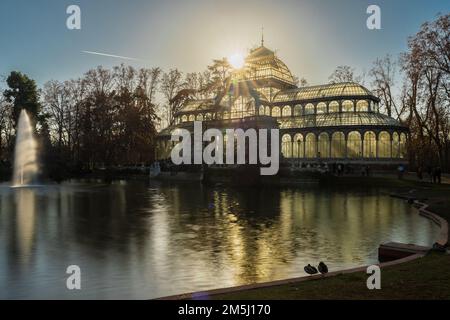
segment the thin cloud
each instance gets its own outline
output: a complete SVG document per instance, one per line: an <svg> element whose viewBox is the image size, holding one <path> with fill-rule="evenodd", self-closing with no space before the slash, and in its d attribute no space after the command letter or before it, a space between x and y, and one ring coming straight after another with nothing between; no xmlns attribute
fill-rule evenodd
<svg viewBox="0 0 450 320"><path fill-rule="evenodd" d="M89 51L82 51L82 53L86 53L87 54L103 56L108 57L121 59L128 60L139 61L143 61L140 59L131 57L116 55L105 53Z"/></svg>

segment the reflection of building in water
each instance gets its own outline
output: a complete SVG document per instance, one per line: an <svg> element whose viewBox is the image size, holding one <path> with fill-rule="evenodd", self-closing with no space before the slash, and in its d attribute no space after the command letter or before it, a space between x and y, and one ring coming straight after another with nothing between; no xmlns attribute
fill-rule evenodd
<svg viewBox="0 0 450 320"><path fill-rule="evenodd" d="M351 163L366 163L383 164L406 163L406 145L408 129L392 118L379 112L380 99L362 85L351 82L302 87L298 87L290 71L274 52L262 45L250 52L246 58L244 68L232 71L230 82L225 93L213 99L200 100L190 99L176 114L175 124L165 129L160 133L157 150L157 154L160 159L168 159L173 144L170 140L171 132L177 128L184 128L193 131L193 121L203 121L204 127L224 130L228 128L280 128L281 154L287 162L298 158L303 162L332 161L345 161Z"/></svg>
<svg viewBox="0 0 450 320"><path fill-rule="evenodd" d="M171 188L162 188L160 195L165 199L162 203L182 203L184 207L175 210L169 205L155 207L150 221L152 249L151 254L151 265L163 279L178 281L193 279L198 283L210 285L211 281L226 286L299 276L303 274L303 265L324 260L335 270L357 265L377 262L377 244L392 240L430 243L431 232L426 231L420 235L411 223L422 218L406 216L407 204L375 191L357 192L315 189L246 189L210 188L205 185L201 191L192 187L183 186L182 192L176 192ZM159 195L155 202L160 202Z"/></svg>

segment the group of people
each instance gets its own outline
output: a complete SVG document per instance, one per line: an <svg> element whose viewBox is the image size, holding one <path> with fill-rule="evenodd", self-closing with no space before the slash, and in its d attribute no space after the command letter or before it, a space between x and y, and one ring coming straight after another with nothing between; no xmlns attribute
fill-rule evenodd
<svg viewBox="0 0 450 320"><path fill-rule="evenodd" d="M440 167L438 166L436 167L430 167L428 168L428 172L430 179L430 180L432 183L436 183L440 184L441 182L441 178L442 172Z"/></svg>
<svg viewBox="0 0 450 320"><path fill-rule="evenodd" d="M352 166L348 164L337 163L339 164L334 163L333 165L332 163L332 173L338 176L342 176L345 174L358 174L358 166ZM361 167L361 171L360 171L362 176L369 176L370 174L370 169L369 165L365 165Z"/></svg>
<svg viewBox="0 0 450 320"><path fill-rule="evenodd" d="M427 173L431 183L434 183L441 184L442 171L440 167L439 166L431 167L433 166L428 166L427 169ZM417 170L417 176L419 180L423 180L423 170L421 166L419 166Z"/></svg>

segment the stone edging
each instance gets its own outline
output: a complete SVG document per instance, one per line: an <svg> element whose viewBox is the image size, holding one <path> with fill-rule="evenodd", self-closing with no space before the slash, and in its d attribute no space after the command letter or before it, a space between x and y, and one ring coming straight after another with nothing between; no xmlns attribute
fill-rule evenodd
<svg viewBox="0 0 450 320"><path fill-rule="evenodd" d="M362 266L349 269L331 272L324 275L320 274L309 276L305 276L267 282L252 284L216 289L209 290L201 292L193 292L159 298L155 300L185 300L192 299L205 300L210 298L214 298L214 295L224 294L243 291L270 287L289 284L297 283L314 280L318 280L344 274L359 272L366 272L368 266ZM425 254L413 254L413 255L403 258L388 262L377 264L381 268L411 261L423 257Z"/></svg>
<svg viewBox="0 0 450 320"><path fill-rule="evenodd" d="M169 296L160 298L156 300L181 300L194 299L205 300L210 298L214 298L214 295L224 294L249 290L289 284L321 279L327 278L339 275L366 271L368 266L362 266L333 272L323 275L319 274L311 276L305 276L267 282L223 288L209 290L201 292L194 292ZM448 243L448 222L438 215L428 210L427 211L428 205L417 200L413 202L418 205L419 214L431 220L441 227L440 228L439 239L435 242L442 246L446 246ZM376 264L382 268L407 262L423 257L425 255L417 253L410 256L392 261Z"/></svg>
<svg viewBox="0 0 450 320"><path fill-rule="evenodd" d="M428 210L429 205L428 205L417 200L413 202L421 207L417 209L419 209L419 214L431 220L437 224L440 228L439 238L435 242L444 248L448 243L448 222L444 219L438 215Z"/></svg>

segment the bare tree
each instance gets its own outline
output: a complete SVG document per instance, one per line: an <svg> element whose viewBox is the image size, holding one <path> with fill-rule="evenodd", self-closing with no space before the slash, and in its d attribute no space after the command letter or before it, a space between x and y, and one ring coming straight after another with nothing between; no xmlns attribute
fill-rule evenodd
<svg viewBox="0 0 450 320"><path fill-rule="evenodd" d="M0 160L4 160L7 156L7 153L12 134L12 130L14 126L12 122L12 107L6 100L3 94L3 90L0 89Z"/></svg>
<svg viewBox="0 0 450 320"><path fill-rule="evenodd" d="M354 68L351 67L346 65L342 65L337 67L329 77L329 81L330 83L351 82L358 82L356 78L355 80Z"/></svg>
<svg viewBox="0 0 450 320"><path fill-rule="evenodd" d="M303 77L304 78L301 78L298 82L298 86L301 87L305 87L309 85L307 79Z"/></svg>
<svg viewBox="0 0 450 320"><path fill-rule="evenodd" d="M148 98L152 104L156 105L155 99L155 95L157 91L160 84L162 71L160 68L155 68L149 69L141 68L138 73L138 85L145 93Z"/></svg>
<svg viewBox="0 0 450 320"><path fill-rule="evenodd" d="M372 68L369 72L369 75L373 78L371 85L374 92L381 100L381 104L385 109L388 116L392 116L392 113L395 112L396 118L400 119L402 115L405 111L405 108L398 108L394 94L395 78L397 70L396 67L396 63L389 54L382 58L377 58L373 64Z"/></svg>
<svg viewBox="0 0 450 320"><path fill-rule="evenodd" d="M177 69L172 69L163 75L161 85L161 91L165 98L166 102L164 106L162 117L163 115L165 118L164 120L168 126L172 125L174 122L174 115L178 110L180 106L172 103L171 102L176 95L182 88L183 83L182 80L182 73Z"/></svg>
<svg viewBox="0 0 450 320"><path fill-rule="evenodd" d="M211 75L211 79L208 85L208 91L212 93L216 96L222 95L227 89L229 85L230 75L231 70L232 70L231 66L226 58L221 58L223 59L214 60L212 65L208 66L208 70Z"/></svg>
<svg viewBox="0 0 450 320"><path fill-rule="evenodd" d="M50 121L49 125L54 128L57 135L57 141L59 149L62 149L63 144L67 144L68 133L69 131L67 124L66 118L68 114L69 110L69 106L68 102L69 96L69 92L64 84L54 80L52 80L44 84L43 92L44 106L43 111L49 115Z"/></svg>
<svg viewBox="0 0 450 320"><path fill-rule="evenodd" d="M405 97L404 101L409 112L408 123L411 129L412 143L410 150L419 163L432 163L437 161L444 168L449 168L450 124L449 118L450 102L448 89L450 80L447 66L446 58L449 43L448 34L450 22L450 15L439 17L436 21L422 25L421 29L415 36L411 37L408 43L408 52L402 55L402 67L405 74ZM441 47L442 44L447 44L447 49Z"/></svg>

